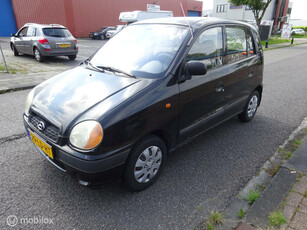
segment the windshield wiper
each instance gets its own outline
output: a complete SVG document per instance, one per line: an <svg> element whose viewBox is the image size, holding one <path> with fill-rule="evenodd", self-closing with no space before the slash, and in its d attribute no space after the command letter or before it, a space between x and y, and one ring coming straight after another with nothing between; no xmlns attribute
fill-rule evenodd
<svg viewBox="0 0 307 230"><path fill-rule="evenodd" d="M113 67L103 66L96 66L97 68L108 71L115 73L115 72L120 73L121 73L130 77L135 78L136 78L136 76L132 74L119 69Z"/></svg>
<svg viewBox="0 0 307 230"><path fill-rule="evenodd" d="M95 66L94 66L88 59L83 62L86 63L86 64L91 66L90 67L100 72L104 72L105 71L101 68L99 68Z"/></svg>

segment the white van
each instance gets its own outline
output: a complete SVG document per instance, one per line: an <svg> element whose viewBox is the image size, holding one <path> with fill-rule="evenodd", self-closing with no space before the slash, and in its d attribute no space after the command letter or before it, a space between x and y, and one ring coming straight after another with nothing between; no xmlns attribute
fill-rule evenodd
<svg viewBox="0 0 307 230"><path fill-rule="evenodd" d="M119 21L124 22L131 23L147 19L162 18L169 17L173 17L173 12L171 11L155 11L151 12L147 11L133 11L131 12L121 12L119 17Z"/></svg>

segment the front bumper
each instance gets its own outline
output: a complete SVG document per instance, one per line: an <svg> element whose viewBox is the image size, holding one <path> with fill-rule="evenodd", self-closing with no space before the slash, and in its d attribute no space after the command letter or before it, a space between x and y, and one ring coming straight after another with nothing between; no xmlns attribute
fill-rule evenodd
<svg viewBox="0 0 307 230"><path fill-rule="evenodd" d="M43 141L50 146L51 146L53 154L53 159L47 156L40 148L35 145L41 154L51 163L63 172L67 172L74 175L80 180L89 182L94 183L107 183L116 180L120 179L123 168L129 153L131 149L123 149L112 151L112 153L106 153L99 155L91 156L91 159L88 159L87 155L73 150L67 145L63 146L58 145L41 134L39 130L30 123L27 116L25 114L23 117L25 127L27 131L30 130L35 134ZM69 148L70 153L64 150ZM71 154L71 152L76 152L76 154ZM81 158L75 156L77 155L83 157Z"/></svg>

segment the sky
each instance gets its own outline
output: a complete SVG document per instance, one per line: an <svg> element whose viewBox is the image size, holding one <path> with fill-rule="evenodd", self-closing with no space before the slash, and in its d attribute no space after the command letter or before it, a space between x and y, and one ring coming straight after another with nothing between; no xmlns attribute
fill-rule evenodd
<svg viewBox="0 0 307 230"><path fill-rule="evenodd" d="M307 0L291 0L289 1L293 2L293 6L291 15L291 19L307 19ZM201 0L205 3L204 7L205 6L203 10L212 10L213 8L213 0Z"/></svg>

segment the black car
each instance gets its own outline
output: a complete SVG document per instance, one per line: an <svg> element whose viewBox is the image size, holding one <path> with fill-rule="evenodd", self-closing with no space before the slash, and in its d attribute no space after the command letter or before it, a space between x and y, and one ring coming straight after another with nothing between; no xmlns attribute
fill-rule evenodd
<svg viewBox="0 0 307 230"><path fill-rule="evenodd" d="M80 66L62 73L40 84L29 93L23 118L29 137L44 157L59 169L75 174L81 184L88 185L102 181L109 181L119 177L131 190L142 190L154 183L160 174L169 151L175 150L178 145L192 138L230 118L237 115L241 121L247 122L252 120L260 104L263 87L263 53L259 37L255 28L246 23L210 18L168 18L143 21L133 24L120 32Z"/></svg>
<svg viewBox="0 0 307 230"><path fill-rule="evenodd" d="M116 28L114 27L102 27L100 28L94 32L90 32L89 35L90 38L95 39L99 39L103 40L106 39L106 34L109 30L113 30Z"/></svg>

